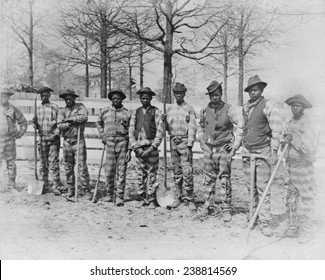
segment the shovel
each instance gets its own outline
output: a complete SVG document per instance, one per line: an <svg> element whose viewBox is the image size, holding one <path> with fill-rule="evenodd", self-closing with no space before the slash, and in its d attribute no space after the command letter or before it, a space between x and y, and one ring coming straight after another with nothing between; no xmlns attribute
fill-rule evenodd
<svg viewBox="0 0 325 280"><path fill-rule="evenodd" d="M41 195L43 192L43 182L39 180L37 172L37 129L35 124L34 131L34 171L35 179L32 177L27 179L28 185L28 189L27 187L28 194L35 195ZM35 119L37 116L37 100L35 97L34 104L34 113Z"/></svg>

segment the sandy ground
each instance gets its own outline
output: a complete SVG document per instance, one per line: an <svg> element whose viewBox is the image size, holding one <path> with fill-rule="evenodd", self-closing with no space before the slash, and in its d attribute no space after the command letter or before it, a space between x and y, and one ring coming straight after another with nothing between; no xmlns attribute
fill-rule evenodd
<svg viewBox="0 0 325 280"><path fill-rule="evenodd" d="M131 162L127 175L126 203L124 207L116 207L112 204L99 202L95 204L80 196L79 203L68 202L64 197L51 194L36 196L28 195L26 187L33 173L32 162L18 160L18 182L16 190L0 193L0 259L7 259L154 259L300 259L325 259L325 214L320 205L324 205L324 189L319 187L314 238L309 244L298 244L296 239L274 237L266 238L256 228L251 232L249 242L246 247L247 225L248 197L243 181L243 174L240 160L235 160L233 166L233 201L235 214L232 221L226 224L222 220L220 214L217 210L205 220L194 220L195 213L189 211L187 207L183 206L176 210L169 210L159 207L154 210L139 207L139 202L135 200L136 176L134 162ZM273 228L276 233L286 226L284 199L285 195L284 186L285 176L282 170L277 176L272 188L272 199ZM195 191L198 207L205 197L201 186L202 180L201 168L202 160L195 160ZM97 165L89 165L93 187L94 187L98 169ZM318 169L317 182L322 187L322 172ZM102 194L104 184L103 177L99 187ZM170 169L167 176L172 184L172 174ZM217 203L220 192L216 197ZM62 172L62 181L65 178ZM162 179L162 168L160 172Z"/></svg>

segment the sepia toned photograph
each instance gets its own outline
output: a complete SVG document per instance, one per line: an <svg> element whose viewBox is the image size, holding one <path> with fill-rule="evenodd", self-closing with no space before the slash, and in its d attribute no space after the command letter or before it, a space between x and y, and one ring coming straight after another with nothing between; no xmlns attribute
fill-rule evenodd
<svg viewBox="0 0 325 280"><path fill-rule="evenodd" d="M325 4L323 0L76 0L1 0L1 43L0 170L0 260L325 260L325 35Z"/></svg>

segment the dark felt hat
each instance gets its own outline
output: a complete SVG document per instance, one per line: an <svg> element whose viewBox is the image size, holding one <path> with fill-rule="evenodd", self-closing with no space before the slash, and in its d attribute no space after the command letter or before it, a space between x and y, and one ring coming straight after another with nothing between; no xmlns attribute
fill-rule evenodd
<svg viewBox="0 0 325 280"><path fill-rule="evenodd" d="M114 88L108 93L108 97L107 95L108 99L112 100L111 99L113 95L114 94L118 94L122 97L123 101L126 97L126 96L120 88Z"/></svg>
<svg viewBox="0 0 325 280"><path fill-rule="evenodd" d="M312 108L312 104L301 94L297 94L292 97L289 98L284 102L291 106L295 103L297 103L301 104L306 108Z"/></svg>
<svg viewBox="0 0 325 280"><path fill-rule="evenodd" d="M46 86L43 86L37 91L40 95L40 93L47 92L53 92L54 90Z"/></svg>
<svg viewBox="0 0 325 280"><path fill-rule="evenodd" d="M12 96L14 93L14 91L10 88L6 86L1 86L1 95L3 95Z"/></svg>
<svg viewBox="0 0 325 280"><path fill-rule="evenodd" d="M207 91L206 95L211 93L215 91L221 87L222 83L219 84L218 82L214 80L215 81L213 81L209 84L207 88L208 92Z"/></svg>
<svg viewBox="0 0 325 280"><path fill-rule="evenodd" d="M137 94L141 94L139 95L146 93L152 95L150 96L154 96L156 95L149 87L145 87L143 88L138 91L137 90Z"/></svg>
<svg viewBox="0 0 325 280"><path fill-rule="evenodd" d="M178 82L174 85L173 92L186 92L187 90L187 89L184 84L182 84Z"/></svg>
<svg viewBox="0 0 325 280"><path fill-rule="evenodd" d="M261 85L263 86L263 90L267 85L267 83L262 81L258 75L254 75L256 76L253 76L249 78L247 86L244 91L247 92L248 92L251 87L257 85Z"/></svg>
<svg viewBox="0 0 325 280"><path fill-rule="evenodd" d="M77 97L78 97L80 96L76 94L74 90L68 89L64 90L59 96L60 98L64 98L65 96L70 95Z"/></svg>

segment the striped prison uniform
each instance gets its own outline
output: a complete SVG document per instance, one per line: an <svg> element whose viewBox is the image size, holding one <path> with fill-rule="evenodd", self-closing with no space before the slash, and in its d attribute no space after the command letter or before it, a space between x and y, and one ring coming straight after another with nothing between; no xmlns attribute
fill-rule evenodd
<svg viewBox="0 0 325 280"><path fill-rule="evenodd" d="M96 124L97 128L102 139L104 136L106 139L106 161L105 165L106 177L106 184L108 195L113 198L115 192L114 187L116 185L116 196L124 200L125 185L126 183L126 171L127 167L126 158L126 154L128 150L128 143L129 145L128 134L129 126L131 115L130 111L123 107L116 109L112 106L109 106L101 109ZM116 177L116 184L115 183L115 179Z"/></svg>
<svg viewBox="0 0 325 280"><path fill-rule="evenodd" d="M286 161L286 167L289 177L287 188L286 204L287 206L289 216L292 221L296 221L307 230L310 230L312 224L311 217L314 211L316 191L316 187L314 179L314 173L313 162L315 159L317 144L317 135L313 124L308 116L304 115L298 119L292 119L287 123L284 131L284 135L291 134L293 139L285 155Z"/></svg>
<svg viewBox="0 0 325 280"><path fill-rule="evenodd" d="M8 181L8 185L13 187L15 186L16 172L16 166L15 162L16 156L16 146L15 139L21 138L25 133L27 129L28 123L26 119L20 110L14 106L9 103L8 107L0 106L0 167L1 170L2 160L6 161L8 173L9 180ZM16 124L17 122L19 125L19 132L16 125Z"/></svg>
<svg viewBox="0 0 325 280"><path fill-rule="evenodd" d="M139 148L146 150L152 146L155 148L149 156L145 158L141 158L136 154L137 165L138 169L138 195L143 198L146 198L149 202L154 200L154 195L155 191L158 186L157 178L159 159L159 153L158 148L163 138L163 123L161 117L161 112L155 106L151 106L146 109L143 107L138 108L132 115L130 122L129 134L130 146L132 150ZM154 126L156 130L153 137L148 137L147 133L144 126L146 122L140 120L137 114L142 109L142 114L146 117L146 113L154 110L154 115L150 125ZM141 127L141 129L137 130L137 127Z"/></svg>
<svg viewBox="0 0 325 280"><path fill-rule="evenodd" d="M60 152L60 132L57 126L57 120L59 108L56 104L49 102L50 103L41 104L37 109L37 120L39 125L38 132L39 132L38 147L40 158L40 172L42 180L46 182L49 181L54 187L58 187L60 183L59 152ZM46 138L51 136L55 136L54 141L48 141Z"/></svg>
<svg viewBox="0 0 325 280"><path fill-rule="evenodd" d="M76 103L72 108L66 107L64 108L60 108L58 118L58 127L60 130L64 140L63 143L63 156L65 164L65 169L68 187L73 189L75 182L75 175L74 170L76 159L77 148L78 126L80 130L79 155L79 160L78 173L81 183L83 189L85 190L89 189L89 183L90 179L87 164L87 155L85 139L84 135L85 125L88 119L88 112L85 106L81 103ZM64 122L64 118L73 117L74 122Z"/></svg>
<svg viewBox="0 0 325 280"><path fill-rule="evenodd" d="M223 102L216 108L212 108L209 102L207 107L201 109L200 118L199 138L201 142L201 147L204 153L204 179L203 184L204 188L207 192L205 205L208 207L214 204L214 197L217 178L220 178L223 195L221 208L227 210L231 209L232 195L232 191L230 178L231 174L231 164L227 159L229 152L224 149L224 145L228 145L236 150L239 148L241 142L243 122L242 117L238 110L235 107ZM234 126L234 125L236 125L236 131Z"/></svg>
<svg viewBox="0 0 325 280"><path fill-rule="evenodd" d="M168 107L166 114L167 116L167 130L170 136L170 142L171 160L173 165L174 181L175 182L174 191L177 199L185 199L189 201L194 199L193 167L193 161L192 154L187 147L192 147L194 143L197 129L196 120L196 114L193 107L185 102L181 104L174 104ZM183 185L184 187L184 195L183 192Z"/></svg>
<svg viewBox="0 0 325 280"><path fill-rule="evenodd" d="M267 158L271 158L272 150L276 152L279 146L280 138L282 130L282 121L277 107L270 101L262 97L254 102L248 101L243 107L244 129L243 128L242 154L243 166L248 192L250 195L250 166L251 164L249 155L250 153L257 154ZM256 158L255 180L253 206L253 210L254 212L262 196L271 175L271 167L270 160L258 158ZM271 219L271 192L268 192L260 211L259 216L259 221L262 223L268 223Z"/></svg>

